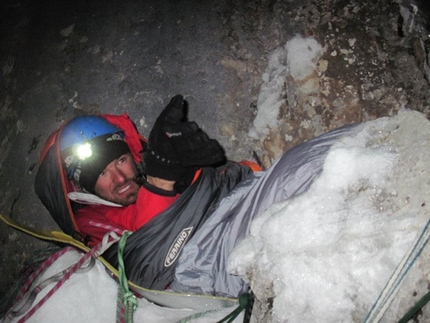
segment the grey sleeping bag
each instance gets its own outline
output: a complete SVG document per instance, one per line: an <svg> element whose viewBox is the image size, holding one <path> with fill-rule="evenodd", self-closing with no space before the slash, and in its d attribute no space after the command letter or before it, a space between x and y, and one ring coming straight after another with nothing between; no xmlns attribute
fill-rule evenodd
<svg viewBox="0 0 430 323"><path fill-rule="evenodd" d="M227 273L226 268L229 255L235 246L248 234L251 221L273 204L303 192L307 189L312 181L320 172L326 156L331 146L342 137L354 135L362 130L363 124L355 124L342 127L301 144L288 151L268 170L242 182L222 200L218 207L211 215L185 246L178 260L175 270L174 280L170 286L174 291L187 293L210 294L233 297L237 297L248 289L246 283L238 277Z"/></svg>

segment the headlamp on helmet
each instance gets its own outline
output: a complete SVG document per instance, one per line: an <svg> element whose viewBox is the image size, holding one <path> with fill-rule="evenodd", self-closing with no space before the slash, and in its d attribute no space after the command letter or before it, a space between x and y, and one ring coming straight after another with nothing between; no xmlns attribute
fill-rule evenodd
<svg viewBox="0 0 430 323"><path fill-rule="evenodd" d="M93 150L92 151L92 146L91 144L87 142L87 143L80 144L76 147L75 148L75 154L80 160L84 160L92 156Z"/></svg>

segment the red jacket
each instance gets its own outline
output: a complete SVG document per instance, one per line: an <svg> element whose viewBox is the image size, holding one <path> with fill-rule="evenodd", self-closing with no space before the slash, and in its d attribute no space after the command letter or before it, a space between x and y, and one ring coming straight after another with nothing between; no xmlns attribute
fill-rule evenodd
<svg viewBox="0 0 430 323"><path fill-rule="evenodd" d="M81 233L90 237L89 245L96 245L103 237L107 232L114 231L120 234L125 230L131 231L135 231L149 221L158 214L165 210L178 198L179 194L172 196L164 196L156 194L141 186L138 194L136 203L123 207L117 207L102 205L89 205L82 208L75 213L75 220L79 230Z"/></svg>

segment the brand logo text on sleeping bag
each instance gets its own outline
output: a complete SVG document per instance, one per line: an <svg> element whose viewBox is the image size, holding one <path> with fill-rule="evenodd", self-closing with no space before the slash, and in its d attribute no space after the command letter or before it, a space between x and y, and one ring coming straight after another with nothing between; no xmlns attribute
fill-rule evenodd
<svg viewBox="0 0 430 323"><path fill-rule="evenodd" d="M178 235L172 244L167 254L165 261L164 266L167 267L171 266L176 260L179 256L180 252L186 243L193 229L193 227L187 227L189 228L184 228Z"/></svg>

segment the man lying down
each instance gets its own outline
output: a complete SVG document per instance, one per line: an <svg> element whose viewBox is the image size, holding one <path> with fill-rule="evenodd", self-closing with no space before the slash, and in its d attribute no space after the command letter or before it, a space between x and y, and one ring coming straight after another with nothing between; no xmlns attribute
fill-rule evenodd
<svg viewBox="0 0 430 323"><path fill-rule="evenodd" d="M320 172L326 155L332 144L342 137L358 133L364 127L360 124L345 126L301 144L288 151L265 172L258 165L249 161L237 162L227 161L222 148L216 140L212 139L194 123L186 120L186 102L181 95L174 96L157 119L147 140L140 135L132 121L125 115L93 115L77 117L65 123L48 138L43 149L35 184L36 193L62 230L90 246L96 245L107 232L114 231L120 234L127 230L134 233L128 237L123 257L128 279L144 288L160 290L169 289L179 292L237 297L250 287L240 278L226 272L227 260L234 247L248 234L251 221L273 204L303 192ZM114 266L118 265L116 244L102 255Z"/></svg>

